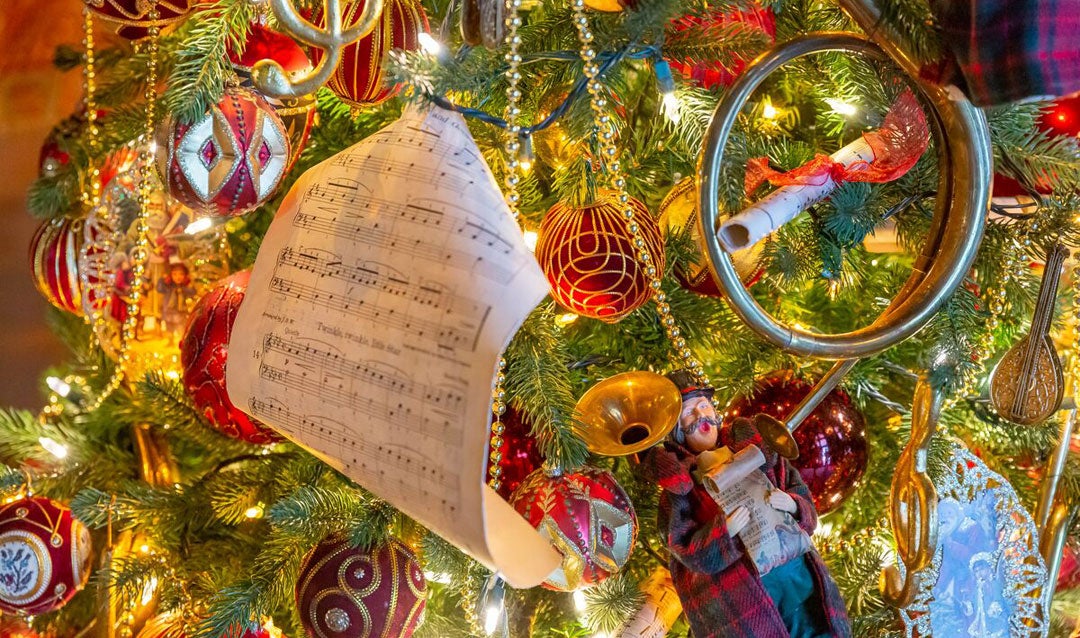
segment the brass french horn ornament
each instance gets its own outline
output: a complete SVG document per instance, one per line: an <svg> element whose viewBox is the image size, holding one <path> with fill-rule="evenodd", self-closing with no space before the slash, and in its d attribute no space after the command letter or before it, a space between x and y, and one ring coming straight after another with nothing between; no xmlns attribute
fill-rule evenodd
<svg viewBox="0 0 1080 638"><path fill-rule="evenodd" d="M664 376L646 371L634 371L615 375L597 383L582 396L576 405L574 418L578 421L578 433L593 453L608 456L623 456L641 452L662 441L677 423L682 410L682 396L675 384Z"/></svg>

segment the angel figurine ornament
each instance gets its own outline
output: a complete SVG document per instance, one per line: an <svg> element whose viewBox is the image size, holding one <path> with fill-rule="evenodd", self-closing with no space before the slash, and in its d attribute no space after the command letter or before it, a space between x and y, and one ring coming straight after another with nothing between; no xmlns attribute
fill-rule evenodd
<svg viewBox="0 0 1080 638"><path fill-rule="evenodd" d="M741 418L723 428L711 400L714 388L698 386L690 371L680 370L667 375L680 389L684 406L678 423L663 446L654 449L649 459L661 488L659 528L666 531L670 555L669 568L695 638L815 638L852 636L845 605L833 579L809 539L818 521L810 492L791 463L765 447L750 420Z"/></svg>

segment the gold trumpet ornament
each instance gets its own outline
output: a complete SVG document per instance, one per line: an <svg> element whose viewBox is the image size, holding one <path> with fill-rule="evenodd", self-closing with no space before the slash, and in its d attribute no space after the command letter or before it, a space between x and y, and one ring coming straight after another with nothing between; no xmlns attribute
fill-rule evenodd
<svg viewBox="0 0 1080 638"><path fill-rule="evenodd" d="M999 415L1017 424L1029 425L1041 422L1055 413L1061 405L1064 392L1064 381L1062 365L1049 334L1052 322L1056 295L1064 263L1070 252L1059 242L1048 253L1034 313L1028 335L1012 346L996 367L991 377L990 386L991 403Z"/></svg>
<svg viewBox="0 0 1080 638"><path fill-rule="evenodd" d="M597 383L584 394L576 405L574 417L579 424L578 433L593 453L608 456L623 456L642 452L661 441L677 423L682 410L682 396L674 383L662 375L646 371L634 371L615 375Z"/></svg>

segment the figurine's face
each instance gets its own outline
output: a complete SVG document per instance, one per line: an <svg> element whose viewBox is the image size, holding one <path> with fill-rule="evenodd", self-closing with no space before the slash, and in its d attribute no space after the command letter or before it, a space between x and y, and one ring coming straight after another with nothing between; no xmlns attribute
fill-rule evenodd
<svg viewBox="0 0 1080 638"><path fill-rule="evenodd" d="M705 396L697 396L684 400L679 422L679 426L684 434L687 448L696 453L714 449L717 443L720 423L710 399Z"/></svg>

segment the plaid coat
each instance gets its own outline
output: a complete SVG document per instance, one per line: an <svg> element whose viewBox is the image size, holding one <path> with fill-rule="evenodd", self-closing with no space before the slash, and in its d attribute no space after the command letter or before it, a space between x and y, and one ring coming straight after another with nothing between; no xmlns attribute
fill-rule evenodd
<svg viewBox="0 0 1080 638"><path fill-rule="evenodd" d="M980 106L994 105L1036 96L1062 96L1080 90L1080 0L931 0L934 16L966 82L966 91L974 103Z"/></svg>
<svg viewBox="0 0 1080 638"><path fill-rule="evenodd" d="M651 469L663 490L660 499L659 527L668 530L667 540L671 556L669 567L695 638L787 638L789 634L762 583L752 559L745 553L741 540L727 535L723 516L716 504L700 484L696 484L691 474L697 456L683 447L670 441L652 451ZM787 461L766 450L765 473L777 487L788 492L797 504L797 522L809 534L816 528L817 516L809 491L796 469ZM808 556L832 636L848 638L851 632L844 601L818 553L812 549ZM731 434L732 427L721 429L722 443L737 451L754 440Z"/></svg>

